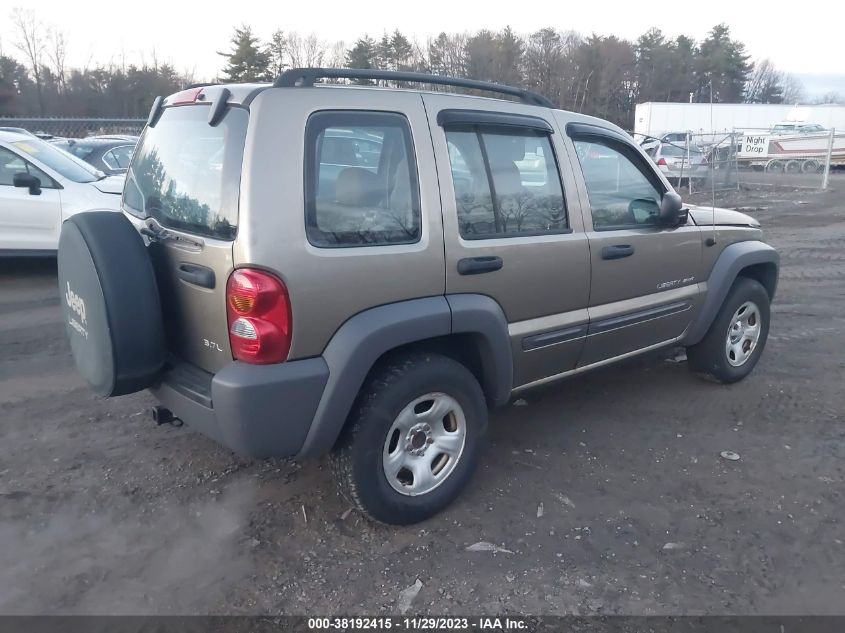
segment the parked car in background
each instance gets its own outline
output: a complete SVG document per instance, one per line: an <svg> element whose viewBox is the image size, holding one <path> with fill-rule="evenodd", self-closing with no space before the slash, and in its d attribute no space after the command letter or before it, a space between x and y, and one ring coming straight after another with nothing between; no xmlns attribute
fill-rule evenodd
<svg viewBox="0 0 845 633"><path fill-rule="evenodd" d="M132 142L137 143L140 137L139 135L125 134L100 134L98 135L92 135L86 138L103 139L108 139L127 140Z"/></svg>
<svg viewBox="0 0 845 633"><path fill-rule="evenodd" d="M701 182L708 177L708 164L704 150L696 144L685 145L681 143L661 142L648 148L644 148L646 152L654 161L662 173L671 181L675 183L690 179Z"/></svg>
<svg viewBox="0 0 845 633"><path fill-rule="evenodd" d="M15 127L0 127L0 132L13 132L23 134L29 136L33 136L35 135L23 128Z"/></svg>
<svg viewBox="0 0 845 633"><path fill-rule="evenodd" d="M690 132L669 132L658 138L651 136L645 136L640 142L641 147L647 152L662 143L673 143L679 145L684 145L688 139L691 139L692 133Z"/></svg>
<svg viewBox="0 0 845 633"><path fill-rule="evenodd" d="M124 181L123 176L109 176L49 143L27 133L0 131L0 255L44 255L56 252L62 222L75 213L94 210L118 210Z"/></svg>
<svg viewBox="0 0 845 633"><path fill-rule="evenodd" d="M138 138L127 136L110 135L106 136L95 136L82 139L64 138L49 141L53 144L81 159L108 175L125 174L135 148Z"/></svg>

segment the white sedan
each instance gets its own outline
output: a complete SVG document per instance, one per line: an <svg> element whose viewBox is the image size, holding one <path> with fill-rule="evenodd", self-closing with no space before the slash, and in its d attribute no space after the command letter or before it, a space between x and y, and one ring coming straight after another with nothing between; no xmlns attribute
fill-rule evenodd
<svg viewBox="0 0 845 633"><path fill-rule="evenodd" d="M55 147L29 134L0 130L0 255L48 255L56 252L62 222L75 213L96 210L119 210L124 176L107 176L86 163Z"/></svg>

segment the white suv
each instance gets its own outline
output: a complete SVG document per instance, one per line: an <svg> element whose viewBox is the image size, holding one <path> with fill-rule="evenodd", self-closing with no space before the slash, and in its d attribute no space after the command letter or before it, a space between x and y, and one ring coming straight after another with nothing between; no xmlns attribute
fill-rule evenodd
<svg viewBox="0 0 845 633"><path fill-rule="evenodd" d="M72 215L83 211L100 210L119 210L124 176L108 177L91 166L63 151L31 135L22 132L0 131L0 255L48 255L56 252L62 222Z"/></svg>

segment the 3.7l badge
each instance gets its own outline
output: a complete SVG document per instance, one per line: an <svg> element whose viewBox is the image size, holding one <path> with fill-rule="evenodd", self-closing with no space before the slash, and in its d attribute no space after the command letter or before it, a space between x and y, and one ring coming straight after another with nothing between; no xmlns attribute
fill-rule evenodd
<svg viewBox="0 0 845 633"><path fill-rule="evenodd" d="M213 341L211 341L207 339L203 339L204 346L216 351L223 352L223 351L219 344Z"/></svg>

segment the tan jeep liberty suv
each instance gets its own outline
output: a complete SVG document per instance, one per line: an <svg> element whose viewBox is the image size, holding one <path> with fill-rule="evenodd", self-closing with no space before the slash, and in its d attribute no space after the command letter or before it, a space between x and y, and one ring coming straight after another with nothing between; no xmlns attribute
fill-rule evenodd
<svg viewBox="0 0 845 633"><path fill-rule="evenodd" d="M413 523L437 513L459 494L480 458L489 409L503 405L518 392L666 346L686 345L691 369L721 383L735 382L750 374L765 346L780 260L754 219L734 211L686 206L652 162L622 129L599 119L555 109L545 98L518 88L422 74L348 69L288 69L272 84L198 86L156 101L131 163L122 200L123 213L76 214L63 225L58 256L64 315L76 364L95 392L110 397L149 388L160 402L159 419L177 418L241 454L259 457L330 454L340 491L366 515L385 523ZM445 85L515 97L511 100L400 88L320 83L324 79Z"/></svg>

